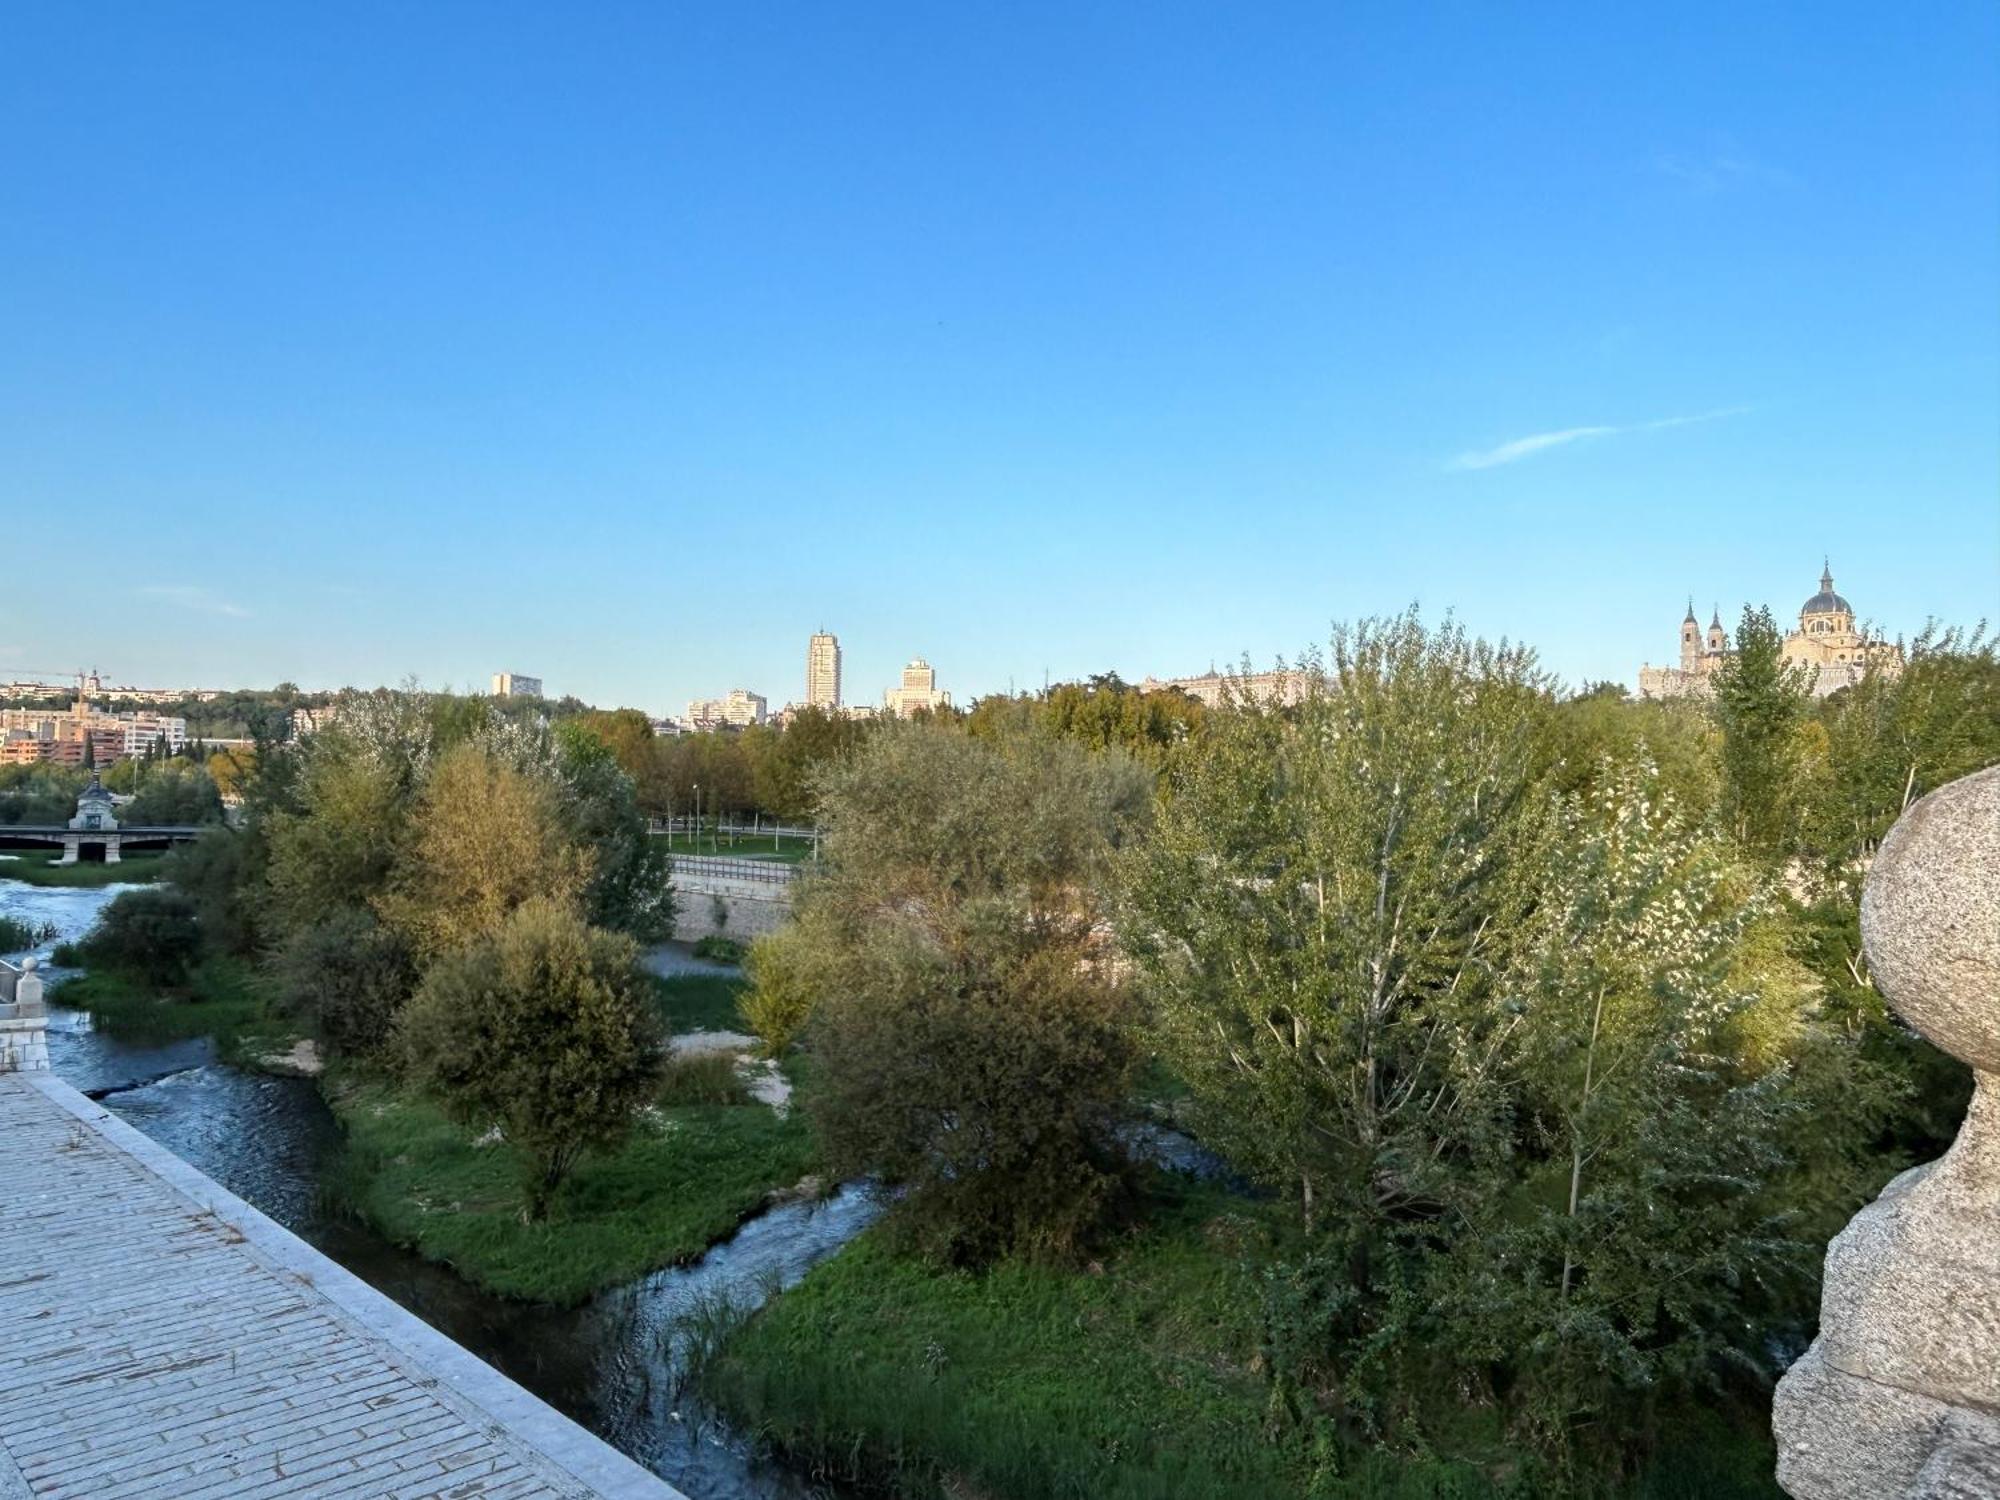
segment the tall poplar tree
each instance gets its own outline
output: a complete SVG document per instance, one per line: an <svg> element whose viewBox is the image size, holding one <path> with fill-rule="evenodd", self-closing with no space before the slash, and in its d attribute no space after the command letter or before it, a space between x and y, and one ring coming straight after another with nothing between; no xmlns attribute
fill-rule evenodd
<svg viewBox="0 0 2000 1500"><path fill-rule="evenodd" d="M1715 678L1715 714L1723 735L1724 813L1731 828L1750 850L1771 857L1785 852L1798 797L1799 730L1808 713L1811 686L1808 671L1784 662L1782 636L1768 608L1746 606L1738 629L1735 653Z"/></svg>

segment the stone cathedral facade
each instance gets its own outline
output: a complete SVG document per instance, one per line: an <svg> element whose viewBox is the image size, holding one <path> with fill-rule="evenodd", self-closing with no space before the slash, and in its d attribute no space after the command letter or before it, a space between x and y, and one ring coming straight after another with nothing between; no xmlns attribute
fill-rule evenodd
<svg viewBox="0 0 2000 1500"><path fill-rule="evenodd" d="M1782 656L1787 663L1810 670L1814 696L1823 697L1860 680L1871 664L1890 673L1901 671L1904 656L1899 645L1859 632L1851 605L1835 591L1829 567L1822 572L1819 589L1801 608L1798 628L1785 637ZM1646 698L1706 697L1712 695L1715 675L1733 655L1717 611L1704 634L1690 603L1680 628L1680 651L1678 667L1643 665L1639 674L1639 693Z"/></svg>

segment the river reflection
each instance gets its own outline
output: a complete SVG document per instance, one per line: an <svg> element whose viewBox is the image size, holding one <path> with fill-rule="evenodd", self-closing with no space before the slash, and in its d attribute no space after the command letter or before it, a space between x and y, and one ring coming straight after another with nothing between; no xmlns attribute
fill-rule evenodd
<svg viewBox="0 0 2000 1500"><path fill-rule="evenodd" d="M391 1246L346 1212L322 1184L339 1151L340 1129L310 1081L249 1074L219 1063L208 1040L137 1044L91 1028L86 1015L51 1006L50 1053L56 1073L480 1357L683 1490L694 1500L798 1500L846 1493L754 1453L746 1441L692 1393L678 1392L684 1318L710 1299L748 1309L790 1285L875 1219L879 1207L864 1189L849 1186L820 1205L786 1205L763 1214L693 1265L656 1272L567 1311L514 1302L481 1294L443 1269ZM55 924L61 941L80 936L119 889L42 890L0 878L0 914Z"/></svg>

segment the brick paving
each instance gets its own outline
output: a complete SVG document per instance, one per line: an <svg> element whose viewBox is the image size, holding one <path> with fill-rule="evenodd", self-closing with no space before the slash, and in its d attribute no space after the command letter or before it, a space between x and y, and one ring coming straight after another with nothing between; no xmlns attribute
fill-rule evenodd
<svg viewBox="0 0 2000 1500"><path fill-rule="evenodd" d="M535 1497L683 1500L682 1496L48 1073L0 1074L0 1500L278 1500L282 1497L519 1500Z"/></svg>

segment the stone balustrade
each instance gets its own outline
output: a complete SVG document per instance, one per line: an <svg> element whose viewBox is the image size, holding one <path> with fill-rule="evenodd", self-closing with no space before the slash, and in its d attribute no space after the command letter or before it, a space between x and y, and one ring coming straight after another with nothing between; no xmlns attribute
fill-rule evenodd
<svg viewBox="0 0 2000 1500"><path fill-rule="evenodd" d="M43 1000L43 982L38 971L38 960L29 956L18 969L0 961L0 994L6 998L0 1004L0 1073L48 1070L47 1009Z"/></svg>
<svg viewBox="0 0 2000 1500"><path fill-rule="evenodd" d="M1909 808L1884 841L1866 880L1862 905L1862 937L1876 982L1897 1012L1928 1039L1974 1069L1974 1102L1953 1145L1941 1159L1901 1174L1833 1240L1826 1258L1819 1337L1778 1385L1774 1407L1779 1484L1797 1500L1959 1500L2000 1496L2000 766L1950 783Z"/></svg>

